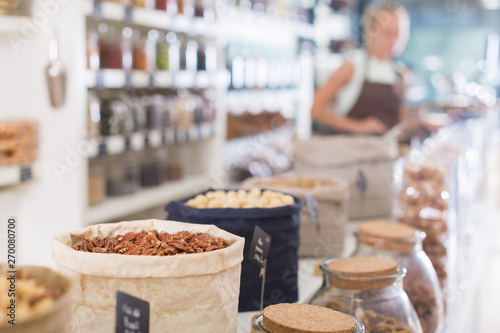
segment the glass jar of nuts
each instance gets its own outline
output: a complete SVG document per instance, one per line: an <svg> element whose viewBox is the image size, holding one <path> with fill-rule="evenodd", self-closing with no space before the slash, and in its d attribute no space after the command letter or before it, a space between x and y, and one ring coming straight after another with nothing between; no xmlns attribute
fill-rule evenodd
<svg viewBox="0 0 500 333"><path fill-rule="evenodd" d="M322 306L354 316L364 324L367 333L383 333L387 332L410 333L422 333L422 329L416 313L405 292L402 285L403 278L406 274L406 269L399 266L397 261L388 258L366 257L344 259L331 259L324 262L320 265L324 278L323 285L310 301L309 304Z"/></svg>
<svg viewBox="0 0 500 333"><path fill-rule="evenodd" d="M405 224L386 221L365 221L360 224L356 233L357 241L357 247L353 255L355 257L372 256L392 258L407 269L407 274L403 281L403 286L418 315L424 333L438 333L443 331L444 312L443 297L436 272L429 258L422 248L422 243L425 238L425 233Z"/></svg>

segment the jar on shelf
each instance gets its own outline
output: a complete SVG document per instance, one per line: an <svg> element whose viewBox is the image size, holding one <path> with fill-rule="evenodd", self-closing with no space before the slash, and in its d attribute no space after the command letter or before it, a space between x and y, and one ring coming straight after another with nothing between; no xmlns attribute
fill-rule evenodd
<svg viewBox="0 0 500 333"><path fill-rule="evenodd" d="M141 152L141 187L152 187L161 185L164 181L164 169L166 162L166 150L163 148L160 149L156 148L149 148Z"/></svg>
<svg viewBox="0 0 500 333"><path fill-rule="evenodd" d="M364 324L367 332L374 333L396 332L407 333L423 333L416 313L403 288L403 279L406 274L406 269L399 266L397 261L388 258L366 257L345 259L331 259L322 263L320 267L323 273L323 284L319 291L312 297L309 304L322 306L354 316Z"/></svg>
<svg viewBox="0 0 500 333"><path fill-rule="evenodd" d="M130 132L127 126L127 130L124 129L126 128L125 123L127 118L128 108L126 104L119 100L115 99L102 99L101 103L100 112L100 131L101 135L105 136L123 134Z"/></svg>
<svg viewBox="0 0 500 333"><path fill-rule="evenodd" d="M340 333L364 333L365 329L363 323L351 316L343 313L322 307L305 304L282 303L266 307L261 315L257 315L253 321L252 326L253 333L293 332L317 332Z"/></svg>
<svg viewBox="0 0 500 333"><path fill-rule="evenodd" d="M164 97L160 95L155 95L151 96L144 96L142 100L145 108L146 114L146 128L150 130L159 130L163 128L164 120L164 108L163 110Z"/></svg>
<svg viewBox="0 0 500 333"><path fill-rule="evenodd" d="M99 69L100 65L100 57L99 40L99 36L96 31L88 31L87 38L87 68L90 69L95 70Z"/></svg>
<svg viewBox="0 0 500 333"><path fill-rule="evenodd" d="M215 42L211 41L207 41L207 42L205 46L205 70L210 73L215 73L217 70L218 65L217 48Z"/></svg>
<svg viewBox="0 0 500 333"><path fill-rule="evenodd" d="M189 72L194 73L197 71L198 63L198 44L196 40L192 39L191 39L187 41L185 51L185 67L184 69Z"/></svg>
<svg viewBox="0 0 500 333"><path fill-rule="evenodd" d="M88 205L90 206L95 205L101 203L105 200L106 196L106 174L105 167L100 158L90 159L89 162L88 187Z"/></svg>
<svg viewBox="0 0 500 333"><path fill-rule="evenodd" d="M169 147L167 158L167 161L165 169L165 174L168 181L176 181L181 180L185 177L186 173L187 161L186 151L182 145L176 145Z"/></svg>
<svg viewBox="0 0 500 333"><path fill-rule="evenodd" d="M424 333L438 333L443 331L444 315L443 295L441 290L436 272L430 260L422 248L422 243L425 238L425 233L405 224L386 221L365 221L360 224L356 233L357 241L357 247L352 257L366 257L371 256L392 258L407 269L407 274L403 281L403 287L413 305L418 316Z"/></svg>
<svg viewBox="0 0 500 333"><path fill-rule="evenodd" d="M160 32L158 35L158 39L156 45L156 69L159 70L168 70L170 69L169 62L169 44L166 39L165 34Z"/></svg>
<svg viewBox="0 0 500 333"><path fill-rule="evenodd" d="M107 194L110 196L130 195L136 192L140 189L141 182L140 181L140 169L136 153L132 152L128 152L123 154L115 156L108 156L106 165L107 185Z"/></svg>
<svg viewBox="0 0 500 333"><path fill-rule="evenodd" d="M130 27L124 27L122 30L122 43L123 65L123 69L127 71L130 71L133 67L133 46L134 30Z"/></svg>
<svg viewBox="0 0 500 333"><path fill-rule="evenodd" d="M194 0L177 0L178 13L187 17L193 17L195 12L194 4Z"/></svg>
<svg viewBox="0 0 500 333"><path fill-rule="evenodd" d="M115 27L111 25L104 23L100 23L98 26L99 40L100 64L100 68L105 69L124 69L122 42L121 34L118 34Z"/></svg>
<svg viewBox="0 0 500 333"><path fill-rule="evenodd" d="M133 36L132 49L132 68L135 70L148 70L152 67L148 63L148 49L147 40L148 42L147 36L141 36L141 34L138 30L134 30Z"/></svg>
<svg viewBox="0 0 500 333"><path fill-rule="evenodd" d="M166 40L169 45L169 52L168 50L169 58L169 66L171 71L174 72L180 70L181 57L181 37L175 33L173 32L168 32L166 35ZM185 56L183 55L182 55L183 58Z"/></svg>
<svg viewBox="0 0 500 333"><path fill-rule="evenodd" d="M448 238L448 203L450 194L445 174L442 168L438 164L412 162L402 159L395 164L394 173L395 177L396 201L394 208L394 215L398 222L405 223L425 232L427 236L423 243L423 248L432 262L437 273L442 287L444 287L448 275L446 258L447 252L446 246Z"/></svg>
<svg viewBox="0 0 500 333"><path fill-rule="evenodd" d="M176 106L178 114L177 124L177 128L183 130L187 129L194 123L195 119L195 111L197 106L195 97L188 91L184 89L180 89L178 92L178 96L176 102Z"/></svg>
<svg viewBox="0 0 500 333"><path fill-rule="evenodd" d="M148 4L148 1L146 0L132 0L132 6L137 7L146 8Z"/></svg>
<svg viewBox="0 0 500 333"><path fill-rule="evenodd" d="M100 100L94 92L89 91L87 99L87 113L88 135L88 139L98 139L101 135L101 128L100 130L101 122L101 109Z"/></svg>

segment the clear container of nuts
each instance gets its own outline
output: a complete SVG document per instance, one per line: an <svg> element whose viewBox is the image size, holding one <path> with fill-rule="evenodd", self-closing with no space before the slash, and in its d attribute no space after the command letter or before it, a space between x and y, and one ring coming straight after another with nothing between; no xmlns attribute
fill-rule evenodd
<svg viewBox="0 0 500 333"><path fill-rule="evenodd" d="M253 322L252 328L254 333L280 333L284 332L303 333L365 333L364 325L357 319L349 315L330 309L323 307L306 304L283 303L269 306L264 309L263 314L257 317Z"/></svg>
<svg viewBox="0 0 500 333"><path fill-rule="evenodd" d="M405 224L386 221L365 221L360 224L356 233L357 241L357 247L353 255L355 257L375 256L395 259L399 264L407 269L407 274L403 281L403 286L418 315L424 333L435 333L443 331L444 313L443 296L436 273L430 260L422 248L422 243L425 238L425 234L415 228Z"/></svg>
<svg viewBox="0 0 500 333"><path fill-rule="evenodd" d="M407 270L399 266L397 261L388 258L366 257L345 259L331 259L322 263L320 267L323 273L324 279L322 287L310 300L309 304L322 306L354 316L365 325L366 332L371 333L397 332L402 333L422 333L422 329L416 313L403 288L402 282Z"/></svg>

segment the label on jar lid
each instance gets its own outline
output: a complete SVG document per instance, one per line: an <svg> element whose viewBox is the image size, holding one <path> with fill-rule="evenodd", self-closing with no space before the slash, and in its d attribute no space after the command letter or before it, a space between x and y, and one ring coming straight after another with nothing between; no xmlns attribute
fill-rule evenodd
<svg viewBox="0 0 500 333"><path fill-rule="evenodd" d="M117 290L116 323L116 333L149 333L149 316L150 308L148 302L121 292Z"/></svg>
<svg viewBox="0 0 500 333"><path fill-rule="evenodd" d="M254 232L251 243L250 248L248 255L248 259L260 266L263 267L267 259L271 243L272 237L270 236L258 226L255 226Z"/></svg>

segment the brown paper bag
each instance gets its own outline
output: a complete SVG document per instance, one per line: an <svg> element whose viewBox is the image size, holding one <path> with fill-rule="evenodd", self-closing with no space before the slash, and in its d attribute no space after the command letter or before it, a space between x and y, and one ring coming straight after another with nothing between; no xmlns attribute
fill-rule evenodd
<svg viewBox="0 0 500 333"><path fill-rule="evenodd" d="M150 302L150 333L169 332L237 332L237 314L241 264L243 257L244 239L210 225L200 225L170 221L144 220L90 226L78 231L64 234L54 238L52 256L61 272L76 282L75 313L75 332L114 332L115 326L116 293L118 290ZM117 254L102 254L75 251L71 246L80 243L84 237L105 237L151 229L173 233L184 230L191 232L201 232L225 239L231 245L224 249L206 253L157 257L153 256L132 256Z"/></svg>
<svg viewBox="0 0 500 333"><path fill-rule="evenodd" d="M311 189L297 186L282 186L276 185L276 180L282 179L278 177L268 178L252 178L248 179L241 184L241 188L246 189L256 188L270 189L291 194L301 199L303 204L300 214L300 237L299 256L306 257L336 257L342 255L345 232L345 228L347 221L347 201L349 197L349 188L347 182L341 179L332 177L304 176L290 178L304 178L328 181L333 183L330 185L323 185L312 188ZM306 194L310 195L318 202L318 210L319 232L317 231L316 226L310 219L307 210Z"/></svg>
<svg viewBox="0 0 500 333"><path fill-rule="evenodd" d="M62 295L48 311L34 316L25 321L19 321L16 319L15 326L7 323L10 317L3 318L0 322L0 332L5 333L70 333L74 331L71 322L72 307L71 304L73 286L71 280L63 276L48 268L39 266L17 266L16 271L24 270L28 277L36 279L39 285L46 286L52 286L62 291ZM3 279L5 274L9 270L7 264L0 264L0 274ZM18 286L16 293L22 292Z"/></svg>

